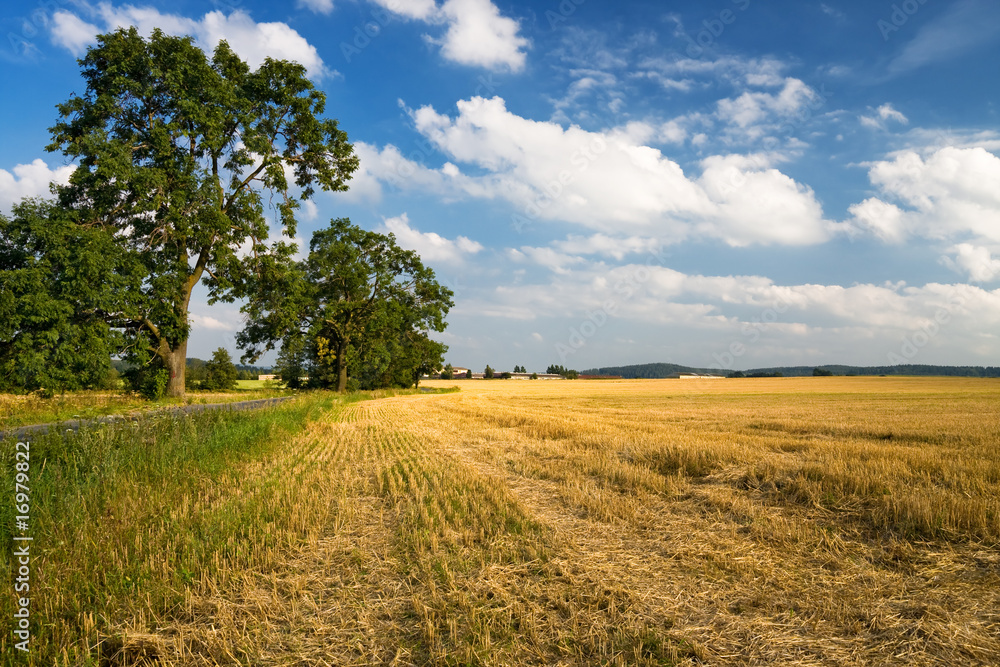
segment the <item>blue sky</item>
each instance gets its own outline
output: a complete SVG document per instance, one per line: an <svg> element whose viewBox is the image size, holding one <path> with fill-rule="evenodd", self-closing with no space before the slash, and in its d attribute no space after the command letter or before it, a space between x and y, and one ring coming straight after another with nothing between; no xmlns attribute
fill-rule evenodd
<svg viewBox="0 0 1000 667"><path fill-rule="evenodd" d="M348 217L366 228L395 233L401 245L415 249L457 295L443 339L455 366L542 369L553 362L575 368L661 361L732 370L772 365L925 363L997 365L1000 361L1000 88L1000 5L990 0L908 0L904 2L719 0L701 3L655 2L436 0L339 0L100 3L51 0L3 5L0 210L22 197L46 193L48 181L66 179L74 166L44 149L57 104L82 89L76 61L97 34L123 24L193 36L207 50L224 38L252 65L269 56L299 60L328 97L328 110L354 142L362 163L347 193L320 193L304 211L299 233L303 240L333 217ZM206 358L221 344L235 353L234 334L242 324L237 305L207 306L202 291L193 302L190 355Z"/></svg>

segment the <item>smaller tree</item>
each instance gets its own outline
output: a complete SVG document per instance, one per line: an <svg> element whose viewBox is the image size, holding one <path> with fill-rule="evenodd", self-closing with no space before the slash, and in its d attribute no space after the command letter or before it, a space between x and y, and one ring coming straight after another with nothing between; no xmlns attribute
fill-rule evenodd
<svg viewBox="0 0 1000 667"><path fill-rule="evenodd" d="M484 379L493 379L494 375L494 369L488 365L487 365L484 371Z"/></svg>
<svg viewBox="0 0 1000 667"><path fill-rule="evenodd" d="M368 382L384 382L388 376L408 375L407 386L419 380L419 374L438 370L445 347L427 338L428 331L444 331L446 314L453 304L451 291L437 283L433 270L424 266L415 252L398 247L394 234L384 235L364 230L345 219L336 219L326 228L313 233L308 258L287 270L279 266L259 290L254 292L242 310L248 314L248 326L236 336L239 344L245 351L244 361L254 361L279 341L305 356L311 387L335 387L340 392L346 391L350 365L367 367ZM410 369L392 368L394 362L406 358Z"/></svg>
<svg viewBox="0 0 1000 667"><path fill-rule="evenodd" d="M512 373L506 371L501 373L500 378L503 379L511 379L512 377Z"/></svg>
<svg viewBox="0 0 1000 667"><path fill-rule="evenodd" d="M444 380L450 380L454 378L454 373L452 364L448 363L444 368L441 373L440 378Z"/></svg>
<svg viewBox="0 0 1000 667"><path fill-rule="evenodd" d="M470 368L466 373L466 379L473 379L473 372Z"/></svg>
<svg viewBox="0 0 1000 667"><path fill-rule="evenodd" d="M530 377L531 380L535 380L539 379L538 374L533 372Z"/></svg>
<svg viewBox="0 0 1000 667"><path fill-rule="evenodd" d="M202 388L211 391L224 391L234 389L237 384L237 371L227 350L221 347L213 353L213 358L205 364L204 379L201 384Z"/></svg>

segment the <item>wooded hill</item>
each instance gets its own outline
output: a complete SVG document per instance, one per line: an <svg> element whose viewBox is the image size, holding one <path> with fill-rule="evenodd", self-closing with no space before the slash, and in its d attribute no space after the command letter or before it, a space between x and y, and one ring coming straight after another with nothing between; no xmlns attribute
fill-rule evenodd
<svg viewBox="0 0 1000 667"><path fill-rule="evenodd" d="M787 377L811 376L817 368L829 371L834 375L881 376L946 376L969 377L1000 377L1000 367L919 365L919 364L888 366L854 366L833 364L835 365L774 367L744 370L740 371L746 376L780 374ZM648 379L665 378L676 373L690 373L728 375L736 371L732 369L710 369L689 367L671 363L650 363L634 365L594 368L581 371L583 375L619 375L627 379Z"/></svg>

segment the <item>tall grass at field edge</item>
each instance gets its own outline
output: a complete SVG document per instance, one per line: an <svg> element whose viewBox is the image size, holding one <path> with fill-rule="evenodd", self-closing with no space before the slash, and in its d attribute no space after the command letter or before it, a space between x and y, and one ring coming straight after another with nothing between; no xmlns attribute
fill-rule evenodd
<svg viewBox="0 0 1000 667"><path fill-rule="evenodd" d="M30 439L30 542L31 654L18 656L11 631L0 635L0 665L102 664L121 647L115 644L126 622L139 631L161 619L193 612L185 607L188 588L217 583L247 568L260 567L307 537L308 523L295 516L295 470L278 470L269 464L281 448L316 419L334 419L347 403L402 392L358 392L343 396L317 391L276 407L241 413L214 411L184 416L158 415L137 422L84 429L74 434L50 434ZM0 503L0 569L8 574L17 568L12 556L15 529L14 486L14 440L0 444L6 502ZM11 620L15 609L13 595L0 596L0 615ZM300 511L322 512L323 508L304 508Z"/></svg>

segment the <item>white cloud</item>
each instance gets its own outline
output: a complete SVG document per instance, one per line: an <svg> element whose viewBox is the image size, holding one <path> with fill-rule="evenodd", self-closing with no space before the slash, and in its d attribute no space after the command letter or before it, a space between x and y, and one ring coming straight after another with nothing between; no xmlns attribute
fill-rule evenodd
<svg viewBox="0 0 1000 667"><path fill-rule="evenodd" d="M546 247L536 247L524 246L517 250L510 252L509 256L516 261L527 261L546 268L556 273L562 274L569 273L571 266L584 263L583 258L577 257Z"/></svg>
<svg viewBox="0 0 1000 667"><path fill-rule="evenodd" d="M427 157L423 151L416 151L408 157L403 155L397 147L389 145L381 149L361 141L354 143L355 154L359 157L359 167L353 175L347 192L334 193L330 196L354 203L380 201L384 193L383 184L398 188L434 193L445 196L454 196L458 192L479 196L483 194L483 188L466 178L454 164L447 163L439 169L429 168L418 161Z"/></svg>
<svg viewBox="0 0 1000 667"><path fill-rule="evenodd" d="M423 187L447 187L466 196L508 200L529 220L556 220L578 224L600 233L654 238L661 243L674 243L690 237L719 238L732 245L783 243L794 244L818 243L827 239L833 231L812 191L770 166L774 158L721 156L703 161L701 179L689 178L678 164L645 143L659 134L656 128L640 122L600 132L589 132L575 126L564 128L557 123L533 121L509 112L501 98L476 98L458 103L458 117L450 118L427 106L410 112L417 130L455 162L470 164L488 173L480 176L456 175L446 184L439 172L426 169L415 174ZM398 166L401 156L387 148L373 162L382 162L379 180L400 180L384 170L390 164Z"/></svg>
<svg viewBox="0 0 1000 667"><path fill-rule="evenodd" d="M438 9L434 0L371 0L375 3L399 15L412 19L428 21L433 20L438 13Z"/></svg>
<svg viewBox="0 0 1000 667"><path fill-rule="evenodd" d="M490 68L505 68L515 72L523 69L526 56L524 50L529 44L528 40L519 35L519 25L515 20L500 15L499 9L489 0L447 0L440 10L450 24L442 43L442 53L448 59L459 63Z"/></svg>
<svg viewBox="0 0 1000 667"><path fill-rule="evenodd" d="M226 322L220 320L214 317L208 315L204 315L193 312L189 314L189 319L194 329L216 330L225 331L236 331L241 328L242 323Z"/></svg>
<svg viewBox="0 0 1000 667"><path fill-rule="evenodd" d="M53 16L51 27L52 42L67 49L75 56L82 56L87 46L93 43L95 35L101 31L96 25L88 23L77 16L66 11L57 11Z"/></svg>
<svg viewBox="0 0 1000 667"><path fill-rule="evenodd" d="M723 56L715 59L701 58L690 58L672 59L664 57L653 57L641 59L638 63L639 71L654 72L668 79L682 79L697 78L727 81L735 85L748 85L758 87L778 87L784 85L786 81L782 74L786 67L782 62L772 58L743 58L735 56Z"/></svg>
<svg viewBox="0 0 1000 667"><path fill-rule="evenodd" d="M483 246L479 243L463 236L458 236L455 240L448 239L432 232L421 232L410 225L408 215L405 213L397 217L384 219L380 230L384 233L392 233L401 247L416 251L424 262L458 263L482 250Z"/></svg>
<svg viewBox="0 0 1000 667"><path fill-rule="evenodd" d="M1000 158L982 148L961 148L947 147L931 151L926 157L913 150L900 151L890 160L870 164L869 179L881 192L882 198L872 198L851 207L855 227L870 231L887 241L898 241L909 235L933 239L978 240L982 243L1000 243ZM889 199L899 203L887 203L882 199Z"/></svg>
<svg viewBox="0 0 1000 667"><path fill-rule="evenodd" d="M993 257L989 248L976 246L966 243L961 243L950 250L955 257L944 257L945 264L955 270L968 275L970 280L977 282L991 282L1000 279L1000 257Z"/></svg>
<svg viewBox="0 0 1000 667"><path fill-rule="evenodd" d="M797 245L821 243L829 238L834 228L833 223L824 220L822 208L812 190L779 171L764 164L761 156L731 156L713 156L703 161L704 171L699 182L715 203L714 214L695 224L701 235L725 239L730 245L743 246L755 243Z"/></svg>
<svg viewBox="0 0 1000 667"><path fill-rule="evenodd" d="M862 115L858 118L863 126L875 129L886 129L889 120L902 124L908 124L909 120L905 115L894 108L889 102L878 107L875 111L875 115L871 116Z"/></svg>
<svg viewBox="0 0 1000 667"><path fill-rule="evenodd" d="M554 244L558 249L566 253L588 255L595 254L613 258L619 260L630 254L653 253L659 249L659 242L654 239L634 236L625 238L615 237L604 234L596 234L588 237L575 236L571 235L565 241L559 241Z"/></svg>
<svg viewBox="0 0 1000 667"><path fill-rule="evenodd" d="M75 165L66 165L52 170L42 159L36 159L30 163L17 165L10 171L0 168L0 212L9 211L11 206L24 198L33 197L46 197L50 195L50 184L54 182L61 184L66 184L75 169Z"/></svg>
<svg viewBox="0 0 1000 667"><path fill-rule="evenodd" d="M435 25L443 23L446 27L445 35L439 38L424 36L428 41L441 46L441 53L446 59L460 64L495 69L504 69L514 72L520 72L524 67L529 40L520 35L520 24L515 20L501 14L499 8L490 0L446 0L439 8L433 0L371 0L377 4L397 15Z"/></svg>
<svg viewBox="0 0 1000 667"><path fill-rule="evenodd" d="M903 211L895 205L884 202L876 198L869 198L858 204L851 205L848 210L854 218L854 223L856 227L872 233L882 240L891 243L899 243L906 239L906 232L903 219Z"/></svg>
<svg viewBox="0 0 1000 667"><path fill-rule="evenodd" d="M789 77L785 80L782 88L778 93L758 92L745 92L738 97L720 100L717 104L716 116L731 127L730 132L736 131L736 136L741 140L755 140L782 123L797 122L805 117L807 109L817 106L821 101L820 95L801 80Z"/></svg>
<svg viewBox="0 0 1000 667"><path fill-rule="evenodd" d="M577 262L549 275L547 282L501 286L469 303L469 309L484 316L532 321L530 330L547 332L545 338L573 354L590 339L606 352L606 344L621 333L653 343L669 333L670 337L683 340L687 363L698 364L697 353L717 360L729 354L730 362L743 367L755 356L788 359L790 354L806 357L802 362L843 361L844 356L855 363L942 363L969 363L969 357L989 359L1000 353L1000 289L991 291L969 285L932 283L914 287L903 283L836 285L810 284L778 284L762 275L725 276L691 275L658 265L638 263L615 267Z"/></svg>
<svg viewBox="0 0 1000 667"><path fill-rule="evenodd" d="M121 27L135 26L143 35L150 35L155 27L175 36L193 36L197 45L207 52L211 52L221 40L226 40L237 54L253 67L257 67L268 57L295 61L306 67L311 77L319 79L329 74L315 47L284 22L257 23L245 12L236 10L227 15L219 11L207 12L199 21L174 14L165 14L154 8L128 5L117 7L109 3L102 3L94 7L83 5L89 12L89 18L99 24L87 23L77 15L64 11L58 12L51 26L53 41L78 54L91 42L98 32L106 32Z"/></svg>

